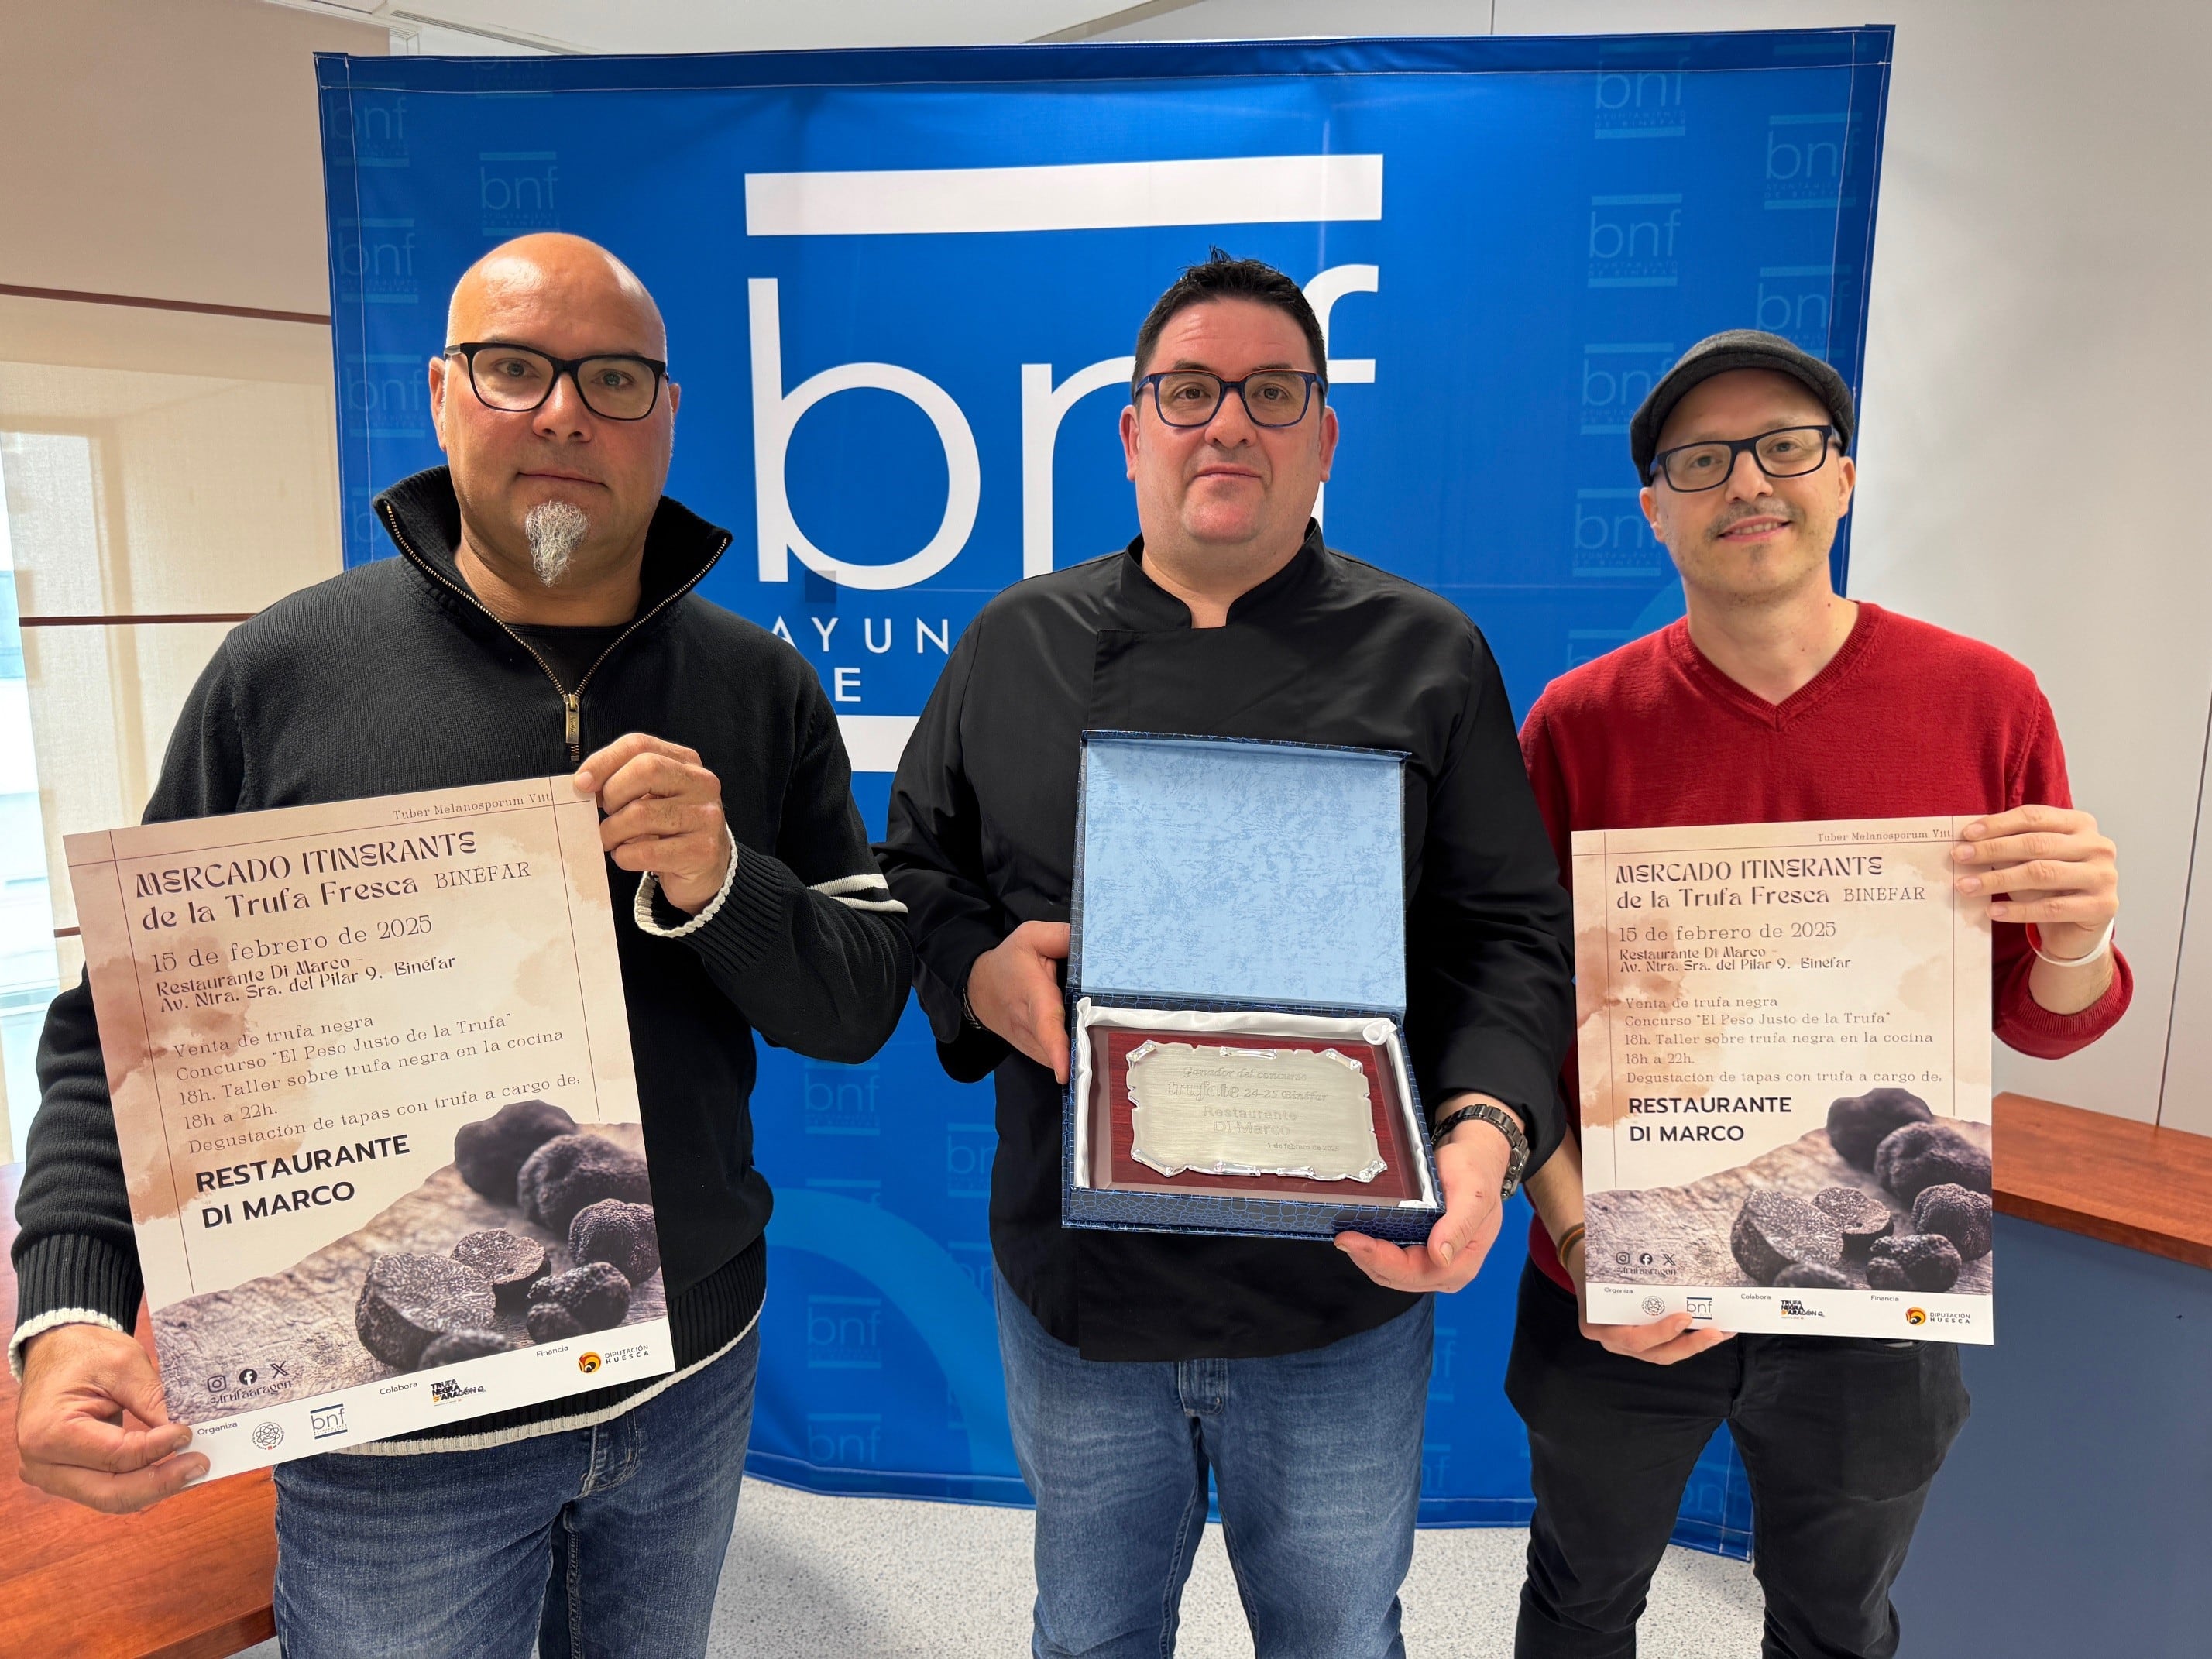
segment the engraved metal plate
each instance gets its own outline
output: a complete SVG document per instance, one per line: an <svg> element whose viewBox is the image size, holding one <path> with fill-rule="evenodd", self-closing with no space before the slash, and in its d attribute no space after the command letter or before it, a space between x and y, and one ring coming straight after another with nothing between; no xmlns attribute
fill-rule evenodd
<svg viewBox="0 0 2212 1659"><path fill-rule="evenodd" d="M1167 1176L1191 1170L1214 1176L1259 1176L1369 1182L1387 1169L1374 1132L1368 1078L1359 1064L1334 1050L1278 1050L1147 1041L1130 1054L1127 1085L1133 1109L1133 1157Z"/></svg>

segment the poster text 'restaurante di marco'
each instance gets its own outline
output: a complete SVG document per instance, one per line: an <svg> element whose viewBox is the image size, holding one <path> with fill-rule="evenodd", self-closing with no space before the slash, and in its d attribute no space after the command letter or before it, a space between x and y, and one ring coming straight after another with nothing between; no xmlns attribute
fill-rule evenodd
<svg viewBox="0 0 2212 1659"><path fill-rule="evenodd" d="M140 925L151 928L214 921L214 905L226 906L231 919L242 919L359 901L405 896L422 890L416 872L362 880L353 872L385 872L419 863L450 863L477 853L477 832L465 830L309 846L289 852L185 864L136 873L134 894L143 900L179 895L187 901L185 914L155 906L142 917Z"/></svg>
<svg viewBox="0 0 2212 1659"><path fill-rule="evenodd" d="M1875 854L1644 860L1615 863L1612 872L1615 908L1623 910L1910 902L1925 900L1928 892L1915 872L1909 880L1884 882L1884 856Z"/></svg>

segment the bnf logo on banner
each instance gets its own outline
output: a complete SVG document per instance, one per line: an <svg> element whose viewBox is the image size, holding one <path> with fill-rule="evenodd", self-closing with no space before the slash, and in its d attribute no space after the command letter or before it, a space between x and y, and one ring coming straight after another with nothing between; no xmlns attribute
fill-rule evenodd
<svg viewBox="0 0 2212 1659"><path fill-rule="evenodd" d="M994 473L1014 499L1019 559L1017 574L1038 574L1055 568L1055 460L1062 428L1073 408L1098 394L1116 411L1131 382L1134 361L1126 351L1077 364L1008 360L971 410L941 381L902 362L836 362L792 383L785 368L785 284L806 279L753 276L747 283L757 612L797 648L818 654L858 769L891 770L914 716L873 712L885 702L917 708L946 652L952 623L940 580L976 540L986 479L976 423L997 438L1011 425L1016 465ZM898 258L871 239L988 239L1000 249L1012 239L1202 227L1351 224L1382 218L1383 157L1322 154L1006 167L747 174L744 185L747 238L817 240L861 261ZM833 553L808 534L793 502L793 441L805 416L836 394L860 391L898 399L925 424L938 454L923 457L915 496L927 538L910 552L859 533ZM1342 295L1376 290L1380 273L1373 264L1349 263L1319 270L1305 284L1327 331ZM1334 359L1331 373L1340 386L1373 382L1374 361ZM792 583L794 561L817 580L817 603L772 591ZM820 616L820 582L874 599L848 599L842 616ZM1134 332L1132 318L1103 313L1096 337ZM1091 423L1087 472L1114 456ZM981 268L1020 255L1014 248L975 256ZM1114 533L1102 526L1082 551L1094 556ZM950 609L973 614L974 580ZM975 347L1004 352L1021 336ZM1106 526L1127 524L1127 507L1106 518ZM934 355L926 329L915 345ZM800 252L801 270L820 253Z"/></svg>
<svg viewBox="0 0 2212 1659"><path fill-rule="evenodd" d="M775 632L813 667L842 718L862 808L878 822L898 752L963 629L1009 583L1118 550L1137 528L1115 425L1127 397L1134 331L1159 290L1214 243L1288 270L1322 318L1343 442L1321 508L1331 543L1448 594L1483 626L1522 708L1552 676L1678 613L1674 572L1638 513L1624 428L1637 401L1683 346L1724 326L1774 327L1858 377L1891 34L1875 28L1733 35L1040 47L668 59L320 59L349 561L389 553L366 505L375 490L440 459L419 389L453 279L485 249L517 232L556 226L606 243L653 288L670 322L672 373L684 388L670 491L736 536L703 592ZM822 1487L1019 1498L997 1385L987 1256L991 1102L946 1084L914 1018L872 1066L852 1073L765 1053L755 1111L759 1161L779 1190L755 1461ZM1464 1387L1439 1405L1425 1513L1465 1520L1526 1516L1511 1426L1486 1389ZM1460 1376L1494 1375L1513 1265L1502 1259L1442 1311Z"/></svg>

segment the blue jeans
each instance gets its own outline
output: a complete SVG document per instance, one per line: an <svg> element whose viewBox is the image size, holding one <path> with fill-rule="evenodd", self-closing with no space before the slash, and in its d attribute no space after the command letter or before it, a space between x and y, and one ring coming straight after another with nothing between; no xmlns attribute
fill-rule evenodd
<svg viewBox="0 0 2212 1659"><path fill-rule="evenodd" d="M1218 1495L1224 1539L1259 1659L1402 1659L1398 1591L1410 1564L1418 1505L1434 1310L1429 1300L1381 1327L1312 1351L1267 1358L1146 1363L1091 1362L1046 1332L1000 1277L996 1298L1012 1438L1020 1469L1036 1502L1034 1655L1042 1659L1160 1659L1174 1653L1181 1595L1207 1518L1209 1470Z"/></svg>
<svg viewBox="0 0 2212 1659"><path fill-rule="evenodd" d="M758 1358L757 1326L726 1354L651 1401L594 1428L561 1431L480 1450L388 1456L331 1454L279 1465L275 1620L285 1659L527 1659L535 1637L544 1659L665 1659L704 1654L718 1583L732 1528L749 1432Z"/></svg>

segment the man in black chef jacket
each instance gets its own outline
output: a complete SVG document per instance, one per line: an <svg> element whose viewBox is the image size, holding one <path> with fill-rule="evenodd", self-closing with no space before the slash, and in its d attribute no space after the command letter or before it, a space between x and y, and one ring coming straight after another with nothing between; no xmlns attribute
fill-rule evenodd
<svg viewBox="0 0 2212 1659"><path fill-rule="evenodd" d="M1504 1194L1560 1139L1556 1077L1571 1031L1570 915L1525 775L1499 672L1478 629L1450 603L1324 546L1310 514L1337 442L1319 323L1296 284L1276 270L1217 252L1170 286L1142 324L1122 437L1142 534L1121 554L1017 584L989 604L961 638L902 758L879 861L912 919L922 995L953 1078L996 1077L999 1142L990 1207L1002 1350L1016 1455L1037 1504L1036 1653L1102 1659L1170 1651L1182 1589L1206 1522L1209 1473L1261 1659L1358 1659L1402 1653L1397 1593L1413 1550L1433 1293L1468 1284L1498 1234ZM1408 1046L1436 1125L1445 1211L1424 1246L1405 1248L1347 1234L1334 1243L1064 1230L1060 1221L1062 1090L1069 1060L1060 977L1068 947L1080 732L1089 727L1221 735L1406 750Z"/></svg>

